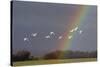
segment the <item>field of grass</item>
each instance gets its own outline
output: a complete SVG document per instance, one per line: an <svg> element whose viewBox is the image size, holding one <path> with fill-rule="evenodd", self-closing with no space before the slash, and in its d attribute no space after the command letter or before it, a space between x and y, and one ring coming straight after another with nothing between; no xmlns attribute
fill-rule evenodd
<svg viewBox="0 0 100 67"><path fill-rule="evenodd" d="M51 60L35 60L27 61L13 62L13 66L17 66L30 65L37 65L48 64L52 64L65 63L70 63L81 62L85 62L96 61L98 59L96 58L80 58L78 59L65 59Z"/></svg>

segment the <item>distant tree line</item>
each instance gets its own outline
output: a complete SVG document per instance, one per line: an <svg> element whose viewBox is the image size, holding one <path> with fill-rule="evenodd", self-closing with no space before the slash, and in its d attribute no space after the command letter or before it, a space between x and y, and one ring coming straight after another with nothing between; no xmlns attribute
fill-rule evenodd
<svg viewBox="0 0 100 67"><path fill-rule="evenodd" d="M73 58L71 59L78 58L97 58L97 51L88 52L78 51L57 51L49 53L44 56L44 59L70 59Z"/></svg>
<svg viewBox="0 0 100 67"><path fill-rule="evenodd" d="M23 50L22 51L18 51L14 54L12 56L12 61L19 61L32 60L39 60L44 59L42 60L53 59L69 59L82 58L97 58L97 51L86 52L80 51L69 51L71 50L67 51L57 51L51 52L41 57L35 57L31 55L31 52Z"/></svg>

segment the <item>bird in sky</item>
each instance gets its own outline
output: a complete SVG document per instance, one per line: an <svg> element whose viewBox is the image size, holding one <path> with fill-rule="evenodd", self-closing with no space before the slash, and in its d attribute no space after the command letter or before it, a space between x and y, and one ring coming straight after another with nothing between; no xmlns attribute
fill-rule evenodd
<svg viewBox="0 0 100 67"><path fill-rule="evenodd" d="M74 32L74 29L73 29L69 31L72 32L70 33Z"/></svg>
<svg viewBox="0 0 100 67"><path fill-rule="evenodd" d="M72 35L68 36L68 39L71 39L72 37Z"/></svg>
<svg viewBox="0 0 100 67"><path fill-rule="evenodd" d="M25 41L29 41L29 39L25 37L24 40Z"/></svg>
<svg viewBox="0 0 100 67"><path fill-rule="evenodd" d="M74 28L74 31L77 31L78 29L78 27Z"/></svg>
<svg viewBox="0 0 100 67"><path fill-rule="evenodd" d="M55 33L54 32L50 32L50 35L55 35Z"/></svg>
<svg viewBox="0 0 100 67"><path fill-rule="evenodd" d="M62 39L62 36L59 36L58 39Z"/></svg>
<svg viewBox="0 0 100 67"><path fill-rule="evenodd" d="M79 32L81 35L83 31L81 30Z"/></svg>
<svg viewBox="0 0 100 67"><path fill-rule="evenodd" d="M38 36L37 35L37 33L32 33L31 35L34 37Z"/></svg>
<svg viewBox="0 0 100 67"><path fill-rule="evenodd" d="M71 32L71 33L78 30L78 27L75 28L69 31Z"/></svg>
<svg viewBox="0 0 100 67"><path fill-rule="evenodd" d="M51 37L48 35L44 37L47 38L47 39Z"/></svg>

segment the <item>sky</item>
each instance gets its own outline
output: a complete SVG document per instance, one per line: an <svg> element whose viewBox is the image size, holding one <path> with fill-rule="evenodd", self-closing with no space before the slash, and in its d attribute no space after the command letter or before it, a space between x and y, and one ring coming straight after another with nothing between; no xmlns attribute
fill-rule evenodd
<svg viewBox="0 0 100 67"><path fill-rule="evenodd" d="M77 11L81 5L65 4L46 3L34 2L29 2L17 1L13 1L13 19L12 17L13 22L12 26L13 28L12 33L13 31L12 37L13 35L12 41L13 53L15 53L17 51L23 50L27 50L31 52L33 55L37 56L41 56L51 51L56 50L58 49L59 43L59 39L60 41L63 37L64 36L60 36L66 31L66 28L69 28L70 21L74 18L76 17L75 11ZM81 22L80 28L77 28L76 26L76 32L74 36L75 37L71 36L67 37L70 39L73 38L73 41L71 43L69 48L66 48L66 50L70 50L77 51L75 50L84 51L92 51L97 49L97 7L92 5L91 6L87 5L84 5L88 7L89 7L88 12L84 20L84 22Z"/></svg>

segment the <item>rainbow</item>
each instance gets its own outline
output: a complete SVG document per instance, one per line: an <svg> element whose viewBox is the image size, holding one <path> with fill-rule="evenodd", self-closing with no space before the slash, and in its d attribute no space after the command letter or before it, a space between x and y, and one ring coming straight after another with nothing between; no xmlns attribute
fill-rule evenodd
<svg viewBox="0 0 100 67"><path fill-rule="evenodd" d="M79 9L75 12L75 16L77 16L71 20L70 23L71 24L66 24L70 27L65 29L67 30L60 36L64 36L63 37L59 42L58 50L65 50L69 48L70 48L70 46L73 40L73 38L69 39L68 38L69 35L72 35L74 37L75 36L75 32L69 32L70 30L76 27L78 27L79 28L81 24L84 20L85 19L87 14L89 10L89 7L84 5L85 6L81 5L80 5ZM61 52L59 56L60 57L64 55L64 51L63 53Z"/></svg>

